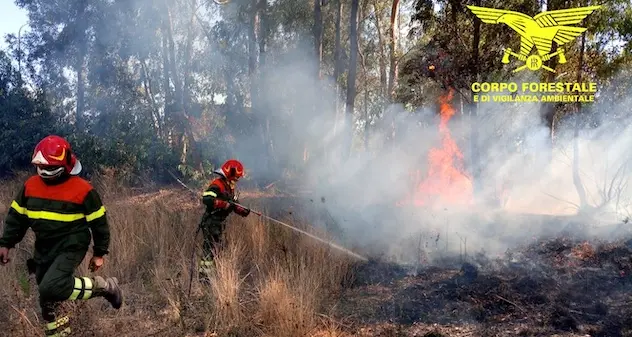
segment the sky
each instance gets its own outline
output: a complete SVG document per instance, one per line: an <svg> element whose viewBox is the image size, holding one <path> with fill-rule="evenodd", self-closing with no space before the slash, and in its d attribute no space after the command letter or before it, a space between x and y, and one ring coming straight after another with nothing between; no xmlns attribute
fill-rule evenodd
<svg viewBox="0 0 632 337"><path fill-rule="evenodd" d="M28 22L27 11L16 6L13 0L2 0L0 3L0 48L5 49L7 46L5 40L5 35L12 33L17 36L19 30L21 26ZM22 33L28 30L28 26L22 28Z"/></svg>

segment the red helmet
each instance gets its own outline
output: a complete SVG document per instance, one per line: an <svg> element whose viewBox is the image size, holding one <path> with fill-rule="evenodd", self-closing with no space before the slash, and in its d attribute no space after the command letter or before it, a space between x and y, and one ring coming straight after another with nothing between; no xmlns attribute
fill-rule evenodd
<svg viewBox="0 0 632 337"><path fill-rule="evenodd" d="M224 163L224 164L214 172L223 176L230 181L236 181L243 177L244 173L244 168L241 162L234 159L230 159Z"/></svg>
<svg viewBox="0 0 632 337"><path fill-rule="evenodd" d="M37 145L34 150L31 163L37 167L38 174L43 178L54 178L60 176L64 171L72 175L76 175L80 173L82 168L80 161L75 156L72 152L70 144L64 138L54 135L50 135L41 140Z"/></svg>

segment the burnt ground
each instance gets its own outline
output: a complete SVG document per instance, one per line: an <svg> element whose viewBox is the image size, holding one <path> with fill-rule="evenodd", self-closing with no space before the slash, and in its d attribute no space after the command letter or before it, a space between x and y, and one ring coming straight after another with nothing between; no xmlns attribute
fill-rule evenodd
<svg viewBox="0 0 632 337"><path fill-rule="evenodd" d="M357 336L601 336L632 336L632 303L630 299L632 287L632 240L613 243L580 241L567 238L556 238L543 240L514 250L499 258L489 259L483 256L468 257L463 263L458 262L441 266L424 266L415 270L379 261L371 261L355 267L355 279L346 289L338 308L338 316L348 323L347 330Z"/></svg>

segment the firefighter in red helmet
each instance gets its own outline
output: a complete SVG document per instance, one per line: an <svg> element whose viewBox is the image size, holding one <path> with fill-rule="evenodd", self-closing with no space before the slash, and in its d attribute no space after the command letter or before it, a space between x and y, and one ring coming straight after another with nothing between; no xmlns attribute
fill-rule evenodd
<svg viewBox="0 0 632 337"><path fill-rule="evenodd" d="M249 216L250 210L234 204L232 202L238 203L236 192L236 183L244 174L244 168L241 162L234 159L230 159L224 163L221 167L213 172L220 176L211 181L202 196L202 200L206 207L206 210L201 221L201 226L204 238L203 249L203 254L200 263L199 269L200 277L204 280L208 281L208 275L214 266L213 257L213 247L220 242L225 226L225 219L233 212L243 217Z"/></svg>
<svg viewBox="0 0 632 337"><path fill-rule="evenodd" d="M12 202L4 223L3 235L0 239L0 264L4 265L9 262L9 250L21 241L29 228L35 233L34 256L27 261L29 271L35 273L44 323L44 328L46 336L65 336L70 334L69 317L61 315L57 309L64 300L85 300L97 297L104 297L115 308L120 308L122 301L122 293L115 278L97 276L91 277L75 276L74 272L84 258L92 238L94 242L90 268L94 272L103 265L103 256L108 254L110 235L105 209L98 194L87 181L77 176L82 170L81 164L72 151L70 144L62 137L52 135L44 138L36 146L32 156L32 164L36 166L37 174L26 180L16 197Z"/></svg>

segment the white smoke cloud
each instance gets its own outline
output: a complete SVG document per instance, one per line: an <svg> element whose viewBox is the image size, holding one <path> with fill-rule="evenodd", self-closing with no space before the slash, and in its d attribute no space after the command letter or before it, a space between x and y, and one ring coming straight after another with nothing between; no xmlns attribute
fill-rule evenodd
<svg viewBox="0 0 632 337"><path fill-rule="evenodd" d="M370 128L369 151L365 151L362 130L356 132L352 159L343 163L340 158L342 139L346 130L342 116L333 110L335 95L328 91L316 96L311 60L303 56L272 67L264 80L265 96L270 114L285 119L285 124L278 129L288 135L288 140L277 145L277 152L300 153L304 143L313 152L303 180L315 200L325 196L323 206L342 229L347 244L360 246L373 253L390 253L402 261L416 259L414 250L403 242L419 246L429 240L443 253L462 251L467 240L467 250L472 252L482 249L493 254L501 253L512 244L546 232L561 232L567 225L578 221L596 225L600 222L610 224L620 222L630 210L630 168L619 170L630 158L629 150L632 146L632 128L621 129L630 118L629 100L593 104L589 117L601 124L596 127L581 129L579 145L581 178L592 206L602 205L604 192L619 169L617 180L610 191L612 202L590 214L572 217L561 217L578 213L573 205L579 202L572 175L573 143L572 121L557 125L553 149L549 144L550 132L541 119L539 103L486 103L480 105L478 127L481 172L477 203L463 208L449 203L430 208L395 205L412 191L411 171L419 170L424 178L428 168L427 152L431 148L440 146L436 106L430 105L412 114L399 107L391 107L387 116L398 126L396 139L391 142L386 140L391 131L391 123L383 122L378 129ZM470 169L470 154L471 120L467 114L463 115L455 97L456 114L449 123L450 132L465 157L466 168ZM504 207L481 202L496 198L503 187L506 199ZM356 119L362 115L362 94L356 98ZM614 110L624 112L616 121L607 113ZM334 86L324 79L320 84L329 89ZM314 103L321 104L318 112L311 109ZM319 155L318 149L325 149L326 155Z"/></svg>

